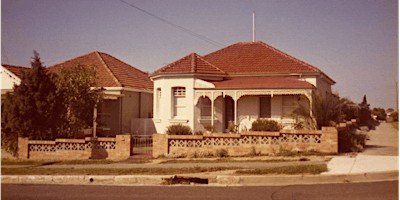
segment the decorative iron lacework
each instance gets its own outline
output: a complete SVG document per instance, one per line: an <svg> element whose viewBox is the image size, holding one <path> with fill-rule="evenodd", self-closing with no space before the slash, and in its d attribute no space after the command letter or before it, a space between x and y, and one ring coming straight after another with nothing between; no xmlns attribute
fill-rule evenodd
<svg viewBox="0 0 400 200"><path fill-rule="evenodd" d="M78 143L67 143L47 144L29 144L29 151L36 152L55 152L56 150L77 151L84 151L87 149L99 149L112 150L116 149L116 147L115 142L109 141L105 141L103 142L98 142Z"/></svg>
<svg viewBox="0 0 400 200"><path fill-rule="evenodd" d="M199 148L205 146L229 146L252 145L278 145L281 143L287 143L310 144L316 144L321 143L321 135L313 135L291 134L283 134L280 136L249 136L247 135L240 138L230 138L206 137L202 140L178 139L170 139L169 142L170 147L180 147L195 148Z"/></svg>

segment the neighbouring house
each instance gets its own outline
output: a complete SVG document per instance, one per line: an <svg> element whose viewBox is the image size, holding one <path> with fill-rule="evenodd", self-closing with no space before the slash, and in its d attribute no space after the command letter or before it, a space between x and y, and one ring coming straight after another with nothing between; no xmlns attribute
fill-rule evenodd
<svg viewBox="0 0 400 200"><path fill-rule="evenodd" d="M30 70L30 68L26 67L17 66L2 64L1 67L1 100L4 100L7 92L13 92L14 83L15 85L19 85L21 81L22 72L25 71Z"/></svg>
<svg viewBox="0 0 400 200"><path fill-rule="evenodd" d="M192 53L152 73L150 77L154 83L154 121L158 133L164 133L168 125L181 123L190 126L193 131L205 131L204 126L213 125L218 132L227 132L230 125L238 125L240 130L247 130L251 128L252 122L260 118L264 118L278 121L285 129L290 129L295 121L289 116L295 106L295 101L310 106L312 91L319 90L324 98L328 94L332 94L330 87L336 83L327 75L317 68L285 53L262 42L237 43L204 56ZM299 98L302 96L307 98Z"/></svg>
<svg viewBox="0 0 400 200"><path fill-rule="evenodd" d="M97 85L104 88L104 99L97 107L97 128L104 132L103 135L110 136L118 134L124 134L131 133L131 120L134 118L151 118L153 111L152 112L153 107L152 103L153 99L153 83L148 76L148 73L139 70L125 63L114 57L102 52L95 51L88 54L48 67L49 71L56 73L63 67L67 68L77 63L89 66L94 65L97 70L98 80Z"/></svg>

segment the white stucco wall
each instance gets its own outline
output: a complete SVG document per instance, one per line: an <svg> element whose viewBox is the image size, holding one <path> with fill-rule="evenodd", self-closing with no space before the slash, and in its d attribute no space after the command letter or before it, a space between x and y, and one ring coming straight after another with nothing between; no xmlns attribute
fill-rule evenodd
<svg viewBox="0 0 400 200"><path fill-rule="evenodd" d="M166 127L172 124L177 124L179 123L190 126L193 131L194 125L194 90L195 78L159 78L154 81L154 94L157 94L157 89L161 87L161 100L159 106L160 110L157 111L157 98L155 97L153 98L154 108L154 120L157 133L165 133ZM186 87L185 106L185 115L177 117L173 117L173 103L172 88L176 87ZM157 117L157 112L159 114Z"/></svg>

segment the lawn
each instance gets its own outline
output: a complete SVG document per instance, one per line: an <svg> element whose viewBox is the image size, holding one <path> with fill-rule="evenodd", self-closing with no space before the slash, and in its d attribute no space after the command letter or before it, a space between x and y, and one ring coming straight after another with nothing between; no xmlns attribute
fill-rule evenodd
<svg viewBox="0 0 400 200"><path fill-rule="evenodd" d="M219 171L230 170L243 169L239 167L186 167L184 168L86 168L82 169L70 168L1 168L1 174L4 175L167 175L180 174L191 173L214 172Z"/></svg>
<svg viewBox="0 0 400 200"><path fill-rule="evenodd" d="M288 174L292 175L297 174L319 174L323 172L327 172L328 171L327 166L326 164L323 164L319 165L304 165L286 166L270 168L261 169L241 170L236 171L236 174L243 175L256 175L275 174Z"/></svg>

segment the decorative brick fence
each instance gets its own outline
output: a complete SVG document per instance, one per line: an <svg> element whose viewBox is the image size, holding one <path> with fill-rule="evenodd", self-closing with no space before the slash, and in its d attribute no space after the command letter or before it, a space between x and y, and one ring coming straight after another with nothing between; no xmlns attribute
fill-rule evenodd
<svg viewBox="0 0 400 200"><path fill-rule="evenodd" d="M36 159L63 160L86 159L125 159L129 157L131 152L131 135L117 135L116 138L94 138L88 137L84 139L57 139L54 141L30 140L27 138L18 137L18 157L21 159Z"/></svg>
<svg viewBox="0 0 400 200"><path fill-rule="evenodd" d="M350 121L352 122L342 123L337 127L322 127L322 130L281 130L278 132L264 132L248 131L237 134L209 133L205 133L202 135L178 135L156 134L153 135L153 158L162 155L167 155L172 152L184 153L189 155L193 152L211 151L214 152L219 149L223 149L227 150L229 155L233 156L242 155L250 153L253 147L256 149L256 152L260 152L264 154L269 153L275 154L281 147L290 150L297 150L304 151L312 149L316 151L332 153L338 153L338 132L348 129L354 129L356 126L356 120Z"/></svg>

